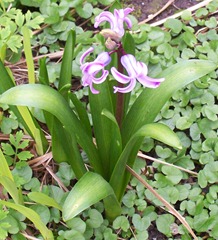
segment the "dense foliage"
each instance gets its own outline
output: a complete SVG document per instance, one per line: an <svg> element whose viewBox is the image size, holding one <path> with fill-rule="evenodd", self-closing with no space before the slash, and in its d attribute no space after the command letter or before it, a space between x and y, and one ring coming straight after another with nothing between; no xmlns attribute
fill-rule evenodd
<svg viewBox="0 0 218 240"><path fill-rule="evenodd" d="M163 239L192 239L185 228L143 184L133 177L122 200L122 214L111 223L105 218L104 207L102 202L97 203L69 221L63 222L61 211L68 194L76 181L75 174L66 162L52 163L50 154L42 154L50 143L48 134L42 141L38 141L40 133L35 130L27 133L36 140L36 148L28 141L20 130L24 125L21 117L34 115L41 125L47 120L42 111L35 109L27 113L25 109L14 109L5 104L1 104L0 121L0 129L3 134L11 134L9 138L1 139L4 135L0 135L1 142L0 169L7 169L6 161L11 171L0 172L0 182L4 188L0 188L1 207L0 214L0 239L29 239L28 235L40 239L51 239L51 231L56 239L60 240L69 239L148 239L152 237L159 237ZM156 118L155 122L164 123L175 131L183 146L183 150L176 150L150 138L145 138L140 150L152 157L174 165L169 166L154 160L137 158L133 168L139 174L162 196L178 210L185 218L199 239L218 239L218 207L217 192L218 166L217 162L218 152L218 110L217 101L218 93L217 70L215 70L174 93L172 97L164 106ZM79 61L82 53L92 44L98 45L98 54L103 50L102 43L103 39L93 31L94 16L98 15L104 7L114 2L109 0L71 1L52 1L48 0L36 1L23 0L19 1L1 1L0 16L0 57L5 66L10 66L9 75L13 76L14 66L23 66L21 55L24 48L26 58L31 60L23 46L23 36L25 32L31 39L31 46L36 60L46 56L50 59L40 61L41 71L35 63L36 80L57 87L60 81L61 64L59 59L63 54L63 48L73 28L76 38L73 61L69 63L72 68L73 90L77 98L84 100L83 105L88 112L90 119L90 106L87 102L88 88L82 88L79 81L82 76ZM168 19L162 27L138 23L136 17L130 16L134 25L130 33L131 37L123 41L127 50L135 46L135 55L138 60L147 64L150 76L158 76L166 69L185 60L195 59L213 61L217 66L218 60L218 35L216 31L217 23L216 15L212 14L218 9L218 1L213 1L205 7L198 9L193 15L188 11L184 11L179 19ZM130 105L132 105L143 89L139 83L131 94ZM38 124L30 120L25 129L41 129ZM14 86L13 80L7 87L0 86L0 94ZM48 76L47 80L39 78L46 75L41 72L46 63ZM72 96L71 109L77 109L76 100ZM86 154L82 153L84 162L89 166ZM1 77L7 75L1 65ZM178 80L184 75L181 70ZM21 115L15 115L20 110Z"/></svg>

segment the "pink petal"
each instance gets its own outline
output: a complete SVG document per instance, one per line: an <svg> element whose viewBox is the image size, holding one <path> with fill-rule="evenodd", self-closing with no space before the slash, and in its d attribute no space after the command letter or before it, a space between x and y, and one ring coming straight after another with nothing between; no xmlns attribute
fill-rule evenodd
<svg viewBox="0 0 218 240"><path fill-rule="evenodd" d="M93 74L97 74L98 72L104 68L103 64L98 62L92 62L88 64L87 63L87 67L83 69L83 72L86 72L91 75Z"/></svg>
<svg viewBox="0 0 218 240"><path fill-rule="evenodd" d="M82 65L85 59L90 53L94 51L94 49L95 48L91 47L86 51L84 52L80 58L80 64Z"/></svg>
<svg viewBox="0 0 218 240"><path fill-rule="evenodd" d="M115 28L114 27L116 24L114 16L111 12L107 11L103 11L105 12L100 13L95 19L94 27L97 28L101 23L106 21L110 23L111 27L111 28Z"/></svg>
<svg viewBox="0 0 218 240"><path fill-rule="evenodd" d="M126 8L123 10L125 15L126 16L133 11L134 11L134 8Z"/></svg>
<svg viewBox="0 0 218 240"><path fill-rule="evenodd" d="M137 78L138 81L144 86L150 88L157 88L160 84L160 83L164 81L164 78L157 79L151 78L147 76L139 75Z"/></svg>
<svg viewBox="0 0 218 240"><path fill-rule="evenodd" d="M142 62L139 62L138 60L137 65L138 71L138 75L144 74L142 75L146 76L147 75L148 69L146 64Z"/></svg>
<svg viewBox="0 0 218 240"><path fill-rule="evenodd" d="M125 17L124 20L124 22L126 22L128 28L131 29L132 28L132 24L131 20L127 17Z"/></svg>
<svg viewBox="0 0 218 240"><path fill-rule="evenodd" d="M130 77L134 78L135 77L138 75L138 69L137 62L134 56L130 54L127 54L121 57L121 62L123 66L124 66Z"/></svg>
<svg viewBox="0 0 218 240"><path fill-rule="evenodd" d="M93 94L98 94L100 92L94 88L92 82L90 85L90 89Z"/></svg>
<svg viewBox="0 0 218 240"><path fill-rule="evenodd" d="M126 93L131 92L134 88L136 84L136 80L135 79L131 79L130 84L127 86L123 88L118 87L114 87L114 93L118 92L122 93Z"/></svg>
<svg viewBox="0 0 218 240"><path fill-rule="evenodd" d="M96 58L94 62L99 62L103 63L104 66L108 65L110 63L111 59L111 58L108 52L103 52L99 54L97 58Z"/></svg>
<svg viewBox="0 0 218 240"><path fill-rule="evenodd" d="M131 79L130 77L123 74L117 71L118 70L114 67L112 67L111 70L111 72L114 78L119 82L124 84L128 83Z"/></svg>
<svg viewBox="0 0 218 240"><path fill-rule="evenodd" d="M109 73L107 70L103 70L102 73L101 77L98 78L92 77L92 82L98 84L99 84L105 81Z"/></svg>

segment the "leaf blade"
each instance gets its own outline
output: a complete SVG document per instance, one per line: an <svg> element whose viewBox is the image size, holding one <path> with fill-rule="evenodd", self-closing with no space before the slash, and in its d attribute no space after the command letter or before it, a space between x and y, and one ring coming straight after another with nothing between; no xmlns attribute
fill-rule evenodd
<svg viewBox="0 0 218 240"><path fill-rule="evenodd" d="M180 141L178 137L170 128L163 124L159 123L152 123L146 125L142 127L134 134L126 145L119 159L118 160L111 177L110 182L118 199L120 201L125 190L127 184L129 180L129 174L125 172L126 166L127 163L131 168L133 164L135 160L136 159L131 157L132 152L135 152L135 145L137 145L138 140L147 136L147 137L151 137L166 144L176 148L181 149L181 146Z"/></svg>
<svg viewBox="0 0 218 240"><path fill-rule="evenodd" d="M62 211L62 207L52 198L41 192L30 192L28 195L28 196L31 200L35 202L43 205L47 205L47 206L56 208L61 211Z"/></svg>
<svg viewBox="0 0 218 240"><path fill-rule="evenodd" d="M25 216L31 221L33 222L36 227L41 233L45 240L54 240L53 234L52 233L45 225L40 218L40 217L36 212L31 209L21 205L10 202L5 201L1 200L0 199L0 203L3 205L8 206L6 207L12 208L16 210Z"/></svg>
<svg viewBox="0 0 218 240"><path fill-rule="evenodd" d="M207 74L212 71L216 68L216 64L212 62L204 60L191 60L178 63L169 68L165 70L161 73L161 77L165 77L165 81L156 89L146 89L142 92L133 105L124 120L122 130L122 137L124 145L128 142L131 137L139 128L145 124L153 122L155 118L161 109L174 92L195 80ZM139 113L138 109L142 110Z"/></svg>
<svg viewBox="0 0 218 240"><path fill-rule="evenodd" d="M63 218L66 222L67 221L71 219L81 212L95 203L96 203L102 199L114 194L112 189L108 182L105 180L98 174L90 172L87 172L76 184L66 199L63 205Z"/></svg>

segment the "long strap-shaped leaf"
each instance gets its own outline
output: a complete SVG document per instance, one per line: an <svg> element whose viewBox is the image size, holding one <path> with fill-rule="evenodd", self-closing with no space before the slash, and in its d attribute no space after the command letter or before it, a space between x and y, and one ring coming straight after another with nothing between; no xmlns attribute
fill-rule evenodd
<svg viewBox="0 0 218 240"><path fill-rule="evenodd" d="M28 72L28 79L29 83L35 83L35 76L34 63L32 54L31 43L30 31L27 26L23 26L22 29L23 36L24 50L25 55L26 59L27 66Z"/></svg>
<svg viewBox="0 0 218 240"><path fill-rule="evenodd" d="M13 176L8 166L7 162L3 153L1 149L0 150L0 176L5 176L12 180L13 181L14 181Z"/></svg>
<svg viewBox="0 0 218 240"><path fill-rule="evenodd" d="M11 109L18 119L18 120L24 127L28 133L36 142L38 153L42 156L43 152L47 150L47 146L48 144L46 139L40 127L36 121L35 121L30 112L28 109L19 109L15 106L11 106L10 110ZM2 62L0 60L0 70L1 74L0 79L0 94L15 86L15 84L9 74ZM40 149L44 148L43 149L43 150Z"/></svg>
<svg viewBox="0 0 218 240"><path fill-rule="evenodd" d="M17 105L40 108L49 112L55 116L62 123L64 128L68 131L68 133L76 136L78 142L87 154L89 158L90 163L94 168L96 172L100 173L102 172L102 168L96 148L92 140L92 136L89 136L84 128L81 123L76 116L72 111L63 97L56 91L50 87L39 84L30 84L26 85L21 85L10 89L1 95L0 102L11 105Z"/></svg>
<svg viewBox="0 0 218 240"><path fill-rule="evenodd" d="M145 89L140 95L132 106L123 123L122 132L122 136L124 145L128 142L131 137L139 128L145 124L153 122L159 112L167 101L171 97L173 93L195 80L211 72L217 67L216 64L210 61L202 60L192 60L188 61L183 61L176 64L163 71L158 77L165 77L165 81L156 89Z"/></svg>
<svg viewBox="0 0 218 240"><path fill-rule="evenodd" d="M15 203L22 204L23 204L23 200L22 196L16 186L16 184L14 181L14 179L12 174L8 166L7 162L3 153L1 149L0 150L0 182L9 193L15 202Z"/></svg>
<svg viewBox="0 0 218 240"><path fill-rule="evenodd" d="M67 91L63 92L62 95L64 95L66 98L68 93L67 92L69 89L70 88L66 89L65 86L71 86L72 72L72 63L74 51L75 43L75 37L76 39L75 31L71 30L69 33L64 50L63 58L61 66L61 70L60 73L58 90L61 91L61 89L65 88Z"/></svg>
<svg viewBox="0 0 218 240"><path fill-rule="evenodd" d="M114 144L112 145L113 142L117 142L120 140L116 139L120 134L119 129L114 127L114 123L103 114L102 113L105 109L110 112L114 113L113 105L111 95L111 90L109 85L107 81L95 87L101 92L98 94L92 94L90 91L89 95L90 105L93 123L94 132L96 141L98 148L100 159L104 168L104 172L102 174L108 181L110 177L109 172L110 166L110 162L116 160L120 153L120 146ZM113 147L113 150L110 148ZM110 159L113 158L113 160Z"/></svg>
<svg viewBox="0 0 218 240"><path fill-rule="evenodd" d="M125 173L126 165L126 164L130 165L132 167L133 164L135 160L135 158L130 158L132 151L134 151L134 147L138 140L139 139L146 137L151 137L164 143L168 145L176 148L181 149L181 145L177 135L167 126L163 124L159 123L152 123L144 126L139 129L132 137L127 144L122 153L115 167L112 175L110 181L111 186L112 186L117 197L120 202L121 200L124 192L127 184L128 184L130 174Z"/></svg>
<svg viewBox="0 0 218 240"><path fill-rule="evenodd" d="M29 219L29 220L33 222L35 226L40 232L45 240L53 240L54 238L52 233L45 225L40 218L40 216L34 211L33 210L22 205L16 204L14 203L1 200L0 199L0 204L4 205L15 210L19 212Z"/></svg>
<svg viewBox="0 0 218 240"><path fill-rule="evenodd" d="M119 215L121 211L119 204L110 185L103 177L98 174L90 172L87 172L76 184L69 194L64 203L63 208L63 218L66 222L67 221L71 219L80 213L87 208L105 198L109 196L111 196L110 200L112 201L110 202L111 208L111 215ZM116 212L112 211L116 210Z"/></svg>
<svg viewBox="0 0 218 240"><path fill-rule="evenodd" d="M9 178L5 176L0 176L0 184L2 184L5 189L11 196L16 204L23 204L23 200L21 194L20 195L19 191L16 186L16 183Z"/></svg>

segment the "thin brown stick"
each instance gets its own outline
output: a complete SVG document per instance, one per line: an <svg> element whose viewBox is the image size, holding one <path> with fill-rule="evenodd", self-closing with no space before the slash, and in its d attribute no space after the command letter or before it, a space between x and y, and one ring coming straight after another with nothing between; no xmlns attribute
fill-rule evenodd
<svg viewBox="0 0 218 240"><path fill-rule="evenodd" d="M127 165L126 164L126 169L137 179L149 190L152 194L164 204L164 206L168 208L170 212L171 213L180 221L189 232L195 240L199 239L197 237L191 228L188 223L182 215L169 203L161 196L156 192L152 186L151 186L139 175L131 168Z"/></svg>
<svg viewBox="0 0 218 240"><path fill-rule="evenodd" d="M188 170L182 167L174 165L175 164L168 163L163 161L149 156L141 153L140 151L137 155L139 157L143 159L147 159L155 162L169 166L174 167L190 174L197 176L199 174L193 171L189 170Z"/></svg>
<svg viewBox="0 0 218 240"><path fill-rule="evenodd" d="M62 182L56 175L53 171L50 166L45 166L45 168L49 173L55 180L58 184L65 192L69 192L69 191Z"/></svg>
<svg viewBox="0 0 218 240"><path fill-rule="evenodd" d="M139 21L139 25L143 24L150 21L160 14L161 13L166 9L172 4L173 4L175 0L169 0L160 10L155 13L148 16L148 18L140 22Z"/></svg>
<svg viewBox="0 0 218 240"><path fill-rule="evenodd" d="M214 0L206 0L204 1L199 3L191 7L180 12L168 17L154 23L150 24L152 26L158 26L163 24L167 19L172 18L176 18L180 17L183 13L183 12L187 10L191 12L192 12L202 7L204 7L208 4Z"/></svg>
<svg viewBox="0 0 218 240"><path fill-rule="evenodd" d="M30 165L33 165L35 167L40 165L46 162L51 160L52 158L52 152L49 152L43 155L28 161L29 166Z"/></svg>
<svg viewBox="0 0 218 240"><path fill-rule="evenodd" d="M25 237L30 240L38 240L38 238L33 237L29 235L25 232L21 232L21 234Z"/></svg>

